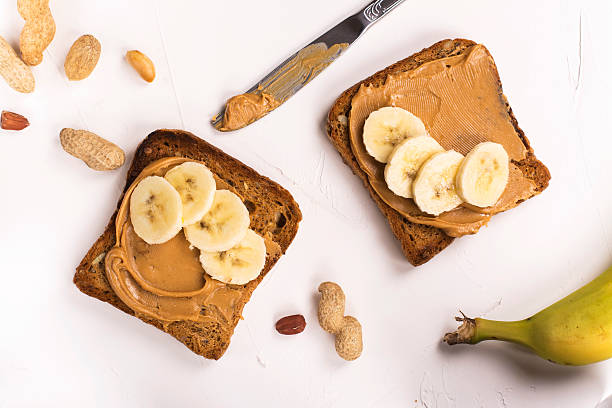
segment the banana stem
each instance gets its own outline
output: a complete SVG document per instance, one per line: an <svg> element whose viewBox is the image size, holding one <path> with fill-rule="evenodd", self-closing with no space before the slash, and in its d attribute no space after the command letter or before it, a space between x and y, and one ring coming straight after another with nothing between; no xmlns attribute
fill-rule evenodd
<svg viewBox="0 0 612 408"><path fill-rule="evenodd" d="M527 329L528 321L524 320L520 321L498 321L476 318L476 334L474 340L474 344L484 340L499 340L508 341L528 346L528 331Z"/></svg>
<svg viewBox="0 0 612 408"><path fill-rule="evenodd" d="M469 318L464 315L463 317L456 317L456 320L462 322L461 326L455 332L447 333L444 337L444 341L450 345L463 343L470 344L475 344L485 340L499 340L512 342L528 346L529 336L528 326L530 320L514 321L497 321L478 318L474 319Z"/></svg>

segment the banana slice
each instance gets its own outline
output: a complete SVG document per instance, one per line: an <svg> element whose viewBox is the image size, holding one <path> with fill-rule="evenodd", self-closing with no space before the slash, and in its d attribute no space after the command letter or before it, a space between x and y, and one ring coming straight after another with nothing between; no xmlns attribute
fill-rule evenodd
<svg viewBox="0 0 612 408"><path fill-rule="evenodd" d="M433 154L445 151L442 147L436 140L429 136L416 136L404 140L395 147L389 157L384 173L385 180L390 190L397 195L406 198L412 198L412 184L420 168L426 160L430 158Z"/></svg>
<svg viewBox="0 0 612 408"><path fill-rule="evenodd" d="M215 193L216 185L213 175L207 167L201 164L193 162L186 162L173 168L166 173L165 178L178 192L181 198L183 205L183 220L184 225L190 225L201 219L208 211L211 208Z"/></svg>
<svg viewBox="0 0 612 408"><path fill-rule="evenodd" d="M202 251L214 252L217 251L226 251L233 247L243 239L250 224L249 212L239 197L235 194L227 190L216 190L212 205L208 212L198 221L193 224L184 227L185 235L188 241L193 245Z"/></svg>
<svg viewBox="0 0 612 408"><path fill-rule="evenodd" d="M252 230L248 229L242 240L235 246L229 250L217 252L208 252L202 251L200 255L200 261L204 269L212 278L228 284L235 284L240 285L245 284L258 277L265 265L266 257L266 248L264 239Z"/></svg>
<svg viewBox="0 0 612 408"><path fill-rule="evenodd" d="M413 184L413 194L414 200L421 211L437 216L442 213L453 209L462 203L462 200L456 192L455 179L457 172L461 164L464 159L463 155L453 150L443 152L434 154L423 164L416 177Z"/></svg>
<svg viewBox="0 0 612 408"><path fill-rule="evenodd" d="M427 135L426 129L422 121L416 116L408 111L398 107L384 107L371 113L366 120L364 125L363 136L364 144L368 153L375 158L378 162L386 163L390 154L396 145L409 137Z"/></svg>
<svg viewBox="0 0 612 408"><path fill-rule="evenodd" d="M457 192L465 202L480 207L487 207L496 204L503 193L508 182L509 174L509 158L507 152L501 144L490 142L485 142L479 144L467 154L463 162L458 171L456 180Z"/></svg>
<svg viewBox="0 0 612 408"><path fill-rule="evenodd" d="M149 176L140 181L131 194L130 203L130 220L137 235L149 244L161 244L173 238L180 230L182 226L182 204L180 195L166 179L158 176Z"/></svg>

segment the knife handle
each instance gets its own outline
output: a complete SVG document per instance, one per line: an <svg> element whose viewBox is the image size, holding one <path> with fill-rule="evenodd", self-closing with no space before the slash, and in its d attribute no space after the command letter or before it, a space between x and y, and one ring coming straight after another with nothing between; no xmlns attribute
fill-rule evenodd
<svg viewBox="0 0 612 408"><path fill-rule="evenodd" d="M366 27L370 26L391 11L391 10L404 1L405 0L374 0L369 4L360 12L358 14L360 18Z"/></svg>

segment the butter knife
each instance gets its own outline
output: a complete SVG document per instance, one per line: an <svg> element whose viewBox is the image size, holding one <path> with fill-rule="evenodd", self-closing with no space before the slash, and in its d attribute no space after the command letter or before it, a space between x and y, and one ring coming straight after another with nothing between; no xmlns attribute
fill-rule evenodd
<svg viewBox="0 0 612 408"><path fill-rule="evenodd" d="M254 122L278 107L313 79L332 63L370 27L405 0L374 0L357 13L349 17L292 55L243 94L231 98L211 122L216 129L222 131L237 130Z"/></svg>

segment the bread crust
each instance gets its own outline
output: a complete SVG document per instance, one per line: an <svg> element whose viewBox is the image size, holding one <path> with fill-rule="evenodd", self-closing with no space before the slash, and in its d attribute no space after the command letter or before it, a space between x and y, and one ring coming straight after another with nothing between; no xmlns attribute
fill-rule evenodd
<svg viewBox="0 0 612 408"><path fill-rule="evenodd" d="M189 132L163 129L153 132L138 146L134 159L128 172L125 186L117 205L117 210L121 204L125 192L143 169L152 162L165 157L184 157L205 162L212 172L231 186L231 190L242 197L250 213L252 230L277 242L284 254L296 235L302 216L298 205L287 190L249 167ZM238 303L237 312L230 324L231 332L220 330L218 324L183 321L168 323L142 315L137 315L115 295L107 280L104 268L104 256L115 244L115 211L103 233L89 250L77 268L73 280L75 284L83 293L108 303L125 312L172 335L195 353L210 359L219 359L228 348L233 331L241 317L241 312L254 290L282 255L269 257L260 277L243 286L247 289Z"/></svg>
<svg viewBox="0 0 612 408"><path fill-rule="evenodd" d="M466 39L448 39L440 41L425 49L382 70L352 86L341 94L334 103L329 112L326 126L328 137L346 164L351 168L352 172L360 178L371 197L387 220L395 237L400 241L403 253L410 263L415 266L423 264L447 247L455 239L445 234L442 230L429 226L413 223L408 220L384 202L375 192L368 182L367 174L361 169L353 153L350 145L348 120L352 99L362 84L376 86L382 86L387 76L411 70L427 62L434 60L464 53L477 43ZM533 180L537 187L534 195L538 194L547 187L550 179L550 173L546 166L536 158L527 138L518 123L507 100L503 94L501 81L498 74L499 92L504 101L513 125L519 137L527 148L527 154L525 159L515 163L521 170L525 176Z"/></svg>

